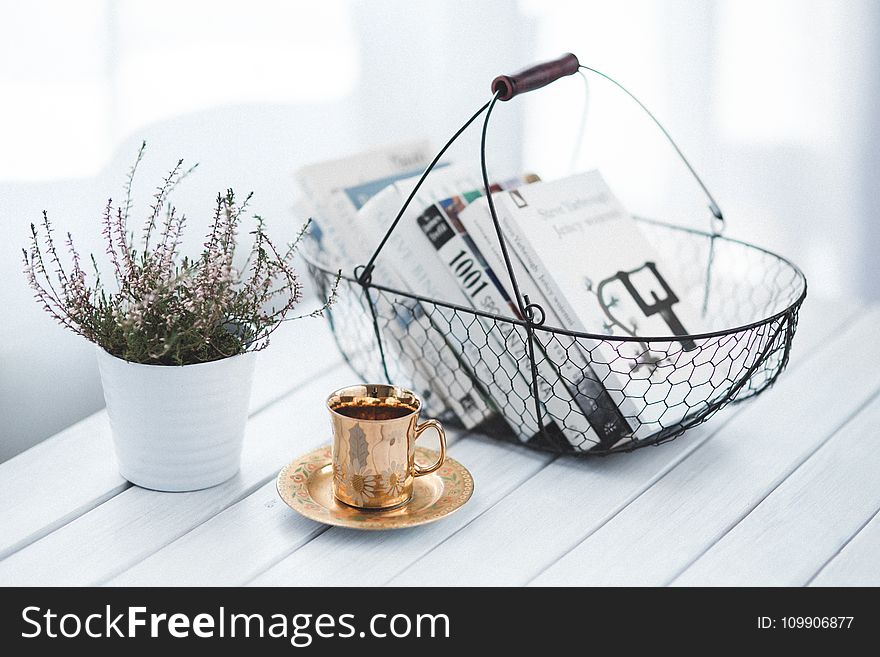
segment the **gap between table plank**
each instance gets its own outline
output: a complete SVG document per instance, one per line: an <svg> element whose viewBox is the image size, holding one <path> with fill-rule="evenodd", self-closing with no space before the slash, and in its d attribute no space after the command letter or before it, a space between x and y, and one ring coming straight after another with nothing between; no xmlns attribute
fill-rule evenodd
<svg viewBox="0 0 880 657"><path fill-rule="evenodd" d="M880 536L880 509L822 566L809 582L807 586L880 586Z"/></svg>

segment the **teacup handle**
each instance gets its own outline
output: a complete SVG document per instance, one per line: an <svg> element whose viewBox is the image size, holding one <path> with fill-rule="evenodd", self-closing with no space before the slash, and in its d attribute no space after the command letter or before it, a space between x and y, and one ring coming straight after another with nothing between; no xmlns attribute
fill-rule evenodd
<svg viewBox="0 0 880 657"><path fill-rule="evenodd" d="M418 477L432 473L439 469L444 463L446 456L446 441L444 429L440 423L434 419L430 419L416 426L415 435L416 442L423 432L430 428L435 429L439 436L440 450L440 456L436 463L426 468L414 463L414 476Z"/></svg>

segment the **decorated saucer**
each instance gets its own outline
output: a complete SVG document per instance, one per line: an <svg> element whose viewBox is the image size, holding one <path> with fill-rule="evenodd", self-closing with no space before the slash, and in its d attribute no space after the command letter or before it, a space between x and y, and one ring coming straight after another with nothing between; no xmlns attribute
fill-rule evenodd
<svg viewBox="0 0 880 657"><path fill-rule="evenodd" d="M442 467L432 474L414 478L413 498L402 506L387 510L366 510L349 506L336 500L332 491L331 447L327 445L302 456L285 466L278 475L276 485L279 495L286 504L305 517L326 524L364 530L380 530L404 528L425 524L446 517L464 505L472 495L474 486L470 472L456 460L447 457ZM438 457L437 452L423 447L416 447L416 460L421 463L433 463Z"/></svg>

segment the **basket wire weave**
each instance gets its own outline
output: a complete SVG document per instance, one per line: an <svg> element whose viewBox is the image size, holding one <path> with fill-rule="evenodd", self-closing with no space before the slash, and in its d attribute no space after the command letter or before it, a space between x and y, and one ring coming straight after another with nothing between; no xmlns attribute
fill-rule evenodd
<svg viewBox="0 0 880 657"><path fill-rule="evenodd" d="M494 96L457 131L429 165L367 264L341 277L336 302L326 313L339 349L353 370L365 381L383 381L406 386L421 394L427 412L453 425L458 421L452 412L442 415L444 393L466 400L481 399L497 413L475 430L499 438L519 443L509 425L537 423L540 430L527 443L529 447L559 453L603 455L666 442L701 423L729 403L753 397L773 384L787 364L800 310L807 293L806 277L793 263L766 250L720 235L724 220L718 205L664 128L639 100L609 76L578 64L573 55L566 55L568 70L518 92L527 91L575 71L588 70L613 83L635 101L660 128L706 194L713 221L710 233L637 217L639 227L683 288L677 290L682 300L702 310L705 333L687 336L633 337L580 332L544 325L544 310L521 293L490 196L489 206L519 312L517 317L504 317L395 289L371 280L377 257L423 181L456 138L484 112L481 159L484 187L489 188L485 149L488 120L497 101L512 98L493 83ZM594 376L592 366L599 363L613 375L602 380L603 387L617 398L637 402L617 408L633 431L628 439L605 445L581 431L582 441L570 438L583 423L584 408L558 395L559 383L541 375L553 370L567 389L578 387L578 380ZM308 270L320 293L329 294L339 270L322 262L320 252L307 255ZM531 373L528 395L514 381L523 371ZM435 382L452 380L462 389L438 392ZM596 393L590 400L596 409L609 401ZM489 393L489 387L506 391L504 399ZM516 75L533 72L549 65L540 65ZM435 330L443 340L427 334ZM468 376L450 376L457 370Z"/></svg>

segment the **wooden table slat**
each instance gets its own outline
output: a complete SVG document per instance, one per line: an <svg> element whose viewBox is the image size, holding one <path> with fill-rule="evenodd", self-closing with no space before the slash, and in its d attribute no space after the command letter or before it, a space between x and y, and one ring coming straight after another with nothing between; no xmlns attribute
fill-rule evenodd
<svg viewBox="0 0 880 657"><path fill-rule="evenodd" d="M247 425L241 471L235 478L217 487L195 492L170 494L132 487L31 545L0 562L0 581L7 584L70 585L100 584L128 568L264 485L273 478L282 464L297 454L326 440L329 422L322 407L327 391L351 382L351 374L347 367L340 365L255 415Z"/></svg>
<svg viewBox="0 0 880 657"><path fill-rule="evenodd" d="M880 508L880 450L876 449L876 431L880 423L880 399L876 397L727 534L715 544L672 583L678 585L732 586L760 582L764 585L798 586L806 584L819 570Z"/></svg>
<svg viewBox="0 0 880 657"><path fill-rule="evenodd" d="M88 417L10 460L0 464L0 560L21 549L128 488L130 484L118 473L106 414L103 410ZM57 486L50 482L63 482L64 491L61 495Z"/></svg>
<svg viewBox="0 0 880 657"><path fill-rule="evenodd" d="M880 346L875 339L880 310L872 310L826 344L819 354L806 362L795 375L782 378L775 388L752 402L746 410L730 420L719 432L626 508L538 576L533 583L548 585L577 583L660 585L670 582L746 515L824 442L880 388L880 370L874 365L880 358Z"/></svg>

